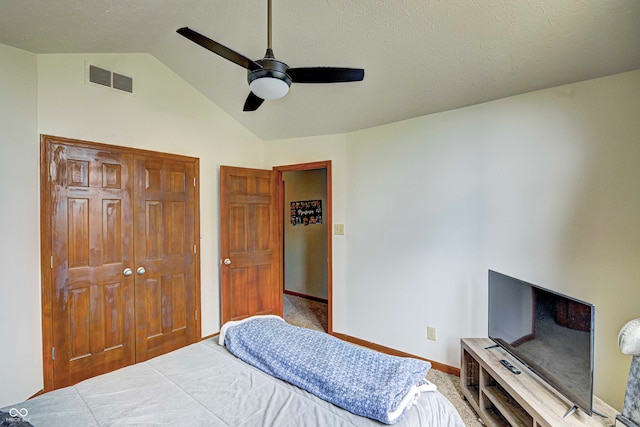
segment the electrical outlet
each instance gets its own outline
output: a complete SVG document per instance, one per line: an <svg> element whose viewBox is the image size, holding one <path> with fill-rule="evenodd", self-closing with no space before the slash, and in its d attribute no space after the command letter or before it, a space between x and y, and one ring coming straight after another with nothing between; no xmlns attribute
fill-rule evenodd
<svg viewBox="0 0 640 427"><path fill-rule="evenodd" d="M427 326L427 339L429 340L436 341L436 328L432 326Z"/></svg>

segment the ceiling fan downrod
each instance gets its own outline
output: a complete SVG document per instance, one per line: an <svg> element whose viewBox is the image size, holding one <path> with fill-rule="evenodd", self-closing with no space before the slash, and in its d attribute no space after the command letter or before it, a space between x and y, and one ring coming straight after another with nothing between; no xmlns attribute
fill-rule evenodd
<svg viewBox="0 0 640 427"><path fill-rule="evenodd" d="M268 50L272 50L272 1L268 0L268 11L267 40L267 48Z"/></svg>
<svg viewBox="0 0 640 427"><path fill-rule="evenodd" d="M268 0L267 5L267 47L264 59L255 61L263 67L258 70L249 70L247 74L247 80L253 93L259 98L273 100L282 98L288 93L292 80L287 73L288 65L283 62L276 59L272 47L272 1Z"/></svg>

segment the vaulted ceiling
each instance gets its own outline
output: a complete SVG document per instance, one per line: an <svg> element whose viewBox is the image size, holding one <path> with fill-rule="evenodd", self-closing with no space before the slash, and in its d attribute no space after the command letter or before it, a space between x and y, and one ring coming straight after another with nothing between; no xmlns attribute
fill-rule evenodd
<svg viewBox="0 0 640 427"><path fill-rule="evenodd" d="M150 53L263 140L348 132L536 90L636 69L640 69L640 0L273 0L273 47L277 58L292 67L331 66L365 68L365 80L357 83L294 84L286 98L266 102L255 112L241 111L249 90L244 69L209 52L177 34L175 30L186 25L254 60L262 58L266 47L267 21L267 0L0 0L0 43L37 53Z"/></svg>

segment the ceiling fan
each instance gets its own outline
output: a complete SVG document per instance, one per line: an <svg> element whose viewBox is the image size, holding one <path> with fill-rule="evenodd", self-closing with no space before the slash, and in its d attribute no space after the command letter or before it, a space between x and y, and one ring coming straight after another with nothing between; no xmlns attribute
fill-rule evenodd
<svg viewBox="0 0 640 427"><path fill-rule="evenodd" d="M313 67L291 68L283 62L276 59L272 49L272 32L271 17L272 13L271 0L268 0L268 23L267 48L264 58L254 61L235 51L187 27L179 28L176 32L214 53L248 70L247 78L251 91L245 102L243 111L256 111L264 101L282 98L287 94L292 83L330 83L362 81L364 77L364 70L355 68L329 67Z"/></svg>

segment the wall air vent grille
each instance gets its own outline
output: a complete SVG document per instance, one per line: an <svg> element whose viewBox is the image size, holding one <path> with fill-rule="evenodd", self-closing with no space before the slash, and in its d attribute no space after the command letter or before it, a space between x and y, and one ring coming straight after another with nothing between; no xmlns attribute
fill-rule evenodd
<svg viewBox="0 0 640 427"><path fill-rule="evenodd" d="M112 88L132 94L133 92L133 78L125 75L121 74L93 65L89 65L87 69L88 77L89 82Z"/></svg>
<svg viewBox="0 0 640 427"><path fill-rule="evenodd" d="M133 78L120 74L113 72L113 88L124 91L129 93L133 93Z"/></svg>
<svg viewBox="0 0 640 427"><path fill-rule="evenodd" d="M90 64L89 71L89 81L98 84L106 86L111 87L111 71L107 70L91 65Z"/></svg>

